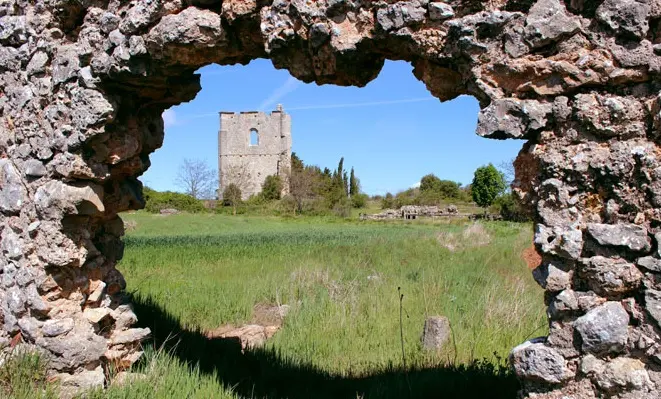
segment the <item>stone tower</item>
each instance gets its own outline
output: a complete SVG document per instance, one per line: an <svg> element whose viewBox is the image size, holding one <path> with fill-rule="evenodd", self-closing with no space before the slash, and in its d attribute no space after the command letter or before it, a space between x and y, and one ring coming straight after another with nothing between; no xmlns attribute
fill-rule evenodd
<svg viewBox="0 0 661 399"><path fill-rule="evenodd" d="M243 200L253 195L260 193L265 178L270 175L280 175L283 182L283 194L288 193L288 176L291 160L291 117L283 111L282 105L278 105L277 109L269 114L255 111L235 113L231 112L220 112L220 127L218 140L219 146L219 199L227 186L232 183L237 184L241 190Z"/></svg>

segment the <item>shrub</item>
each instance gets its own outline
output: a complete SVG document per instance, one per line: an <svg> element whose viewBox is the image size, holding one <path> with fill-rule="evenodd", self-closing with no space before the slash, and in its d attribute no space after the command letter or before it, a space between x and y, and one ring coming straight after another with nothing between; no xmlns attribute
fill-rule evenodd
<svg viewBox="0 0 661 399"><path fill-rule="evenodd" d="M515 222L527 222L532 220L529 214L521 205L512 193L508 193L500 196L495 200L492 209L501 215L504 220Z"/></svg>
<svg viewBox="0 0 661 399"><path fill-rule="evenodd" d="M364 194L360 193L362 194L355 194L351 196L351 201L353 208L363 208L367 205L368 195Z"/></svg>
<svg viewBox="0 0 661 399"><path fill-rule="evenodd" d="M340 217L346 218L350 217L352 208L351 201L347 198L343 198L334 205L332 210L334 215Z"/></svg>
<svg viewBox="0 0 661 399"><path fill-rule="evenodd" d="M232 183L227 186L223 192L223 205L228 206L234 206L240 204L242 195L240 188L236 184Z"/></svg>
<svg viewBox="0 0 661 399"><path fill-rule="evenodd" d="M266 178L262 186L262 190L261 195L265 200L269 201L276 200L280 200L283 186L280 176L274 175L270 175L266 177Z"/></svg>
<svg viewBox="0 0 661 399"><path fill-rule="evenodd" d="M145 187L143 190L143 196L145 200L145 211L153 213L159 213L161 209L173 208L181 211L193 213L199 212L203 212L206 210L202 201L185 194L169 191L161 192Z"/></svg>
<svg viewBox="0 0 661 399"><path fill-rule="evenodd" d="M394 206L394 199L392 194L388 192L383 198L381 202L381 208L384 209L392 209Z"/></svg>

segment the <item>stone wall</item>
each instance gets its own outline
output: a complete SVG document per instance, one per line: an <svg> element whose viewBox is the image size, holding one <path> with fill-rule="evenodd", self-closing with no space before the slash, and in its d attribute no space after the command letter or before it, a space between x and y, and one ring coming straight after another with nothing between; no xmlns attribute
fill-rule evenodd
<svg viewBox="0 0 661 399"><path fill-rule="evenodd" d="M224 190L229 184L234 183L241 189L242 198L246 199L261 192L265 178L270 175L279 175L284 183L288 182L291 160L291 116L285 113L280 105L279 110L268 114L261 112L245 112L237 113L220 112L220 127L218 139L219 147L219 193L221 197ZM257 133L258 145L251 145L251 132L253 128ZM288 190L283 190L283 194L288 194ZM288 188L288 184L282 185Z"/></svg>
<svg viewBox="0 0 661 399"><path fill-rule="evenodd" d="M480 101L477 134L489 138L527 140L516 162L516 191L536 214L535 244L544 261L534 275L546 291L543 299L548 306L550 334L513 349L512 365L524 384L524 395L540 398L580 397L657 398L661 396L660 340L661 302L661 178L659 73L661 66L661 3L657 0L465 0L439 1L167 0L4 0L0 2L0 306L0 343L17 337L48 354L52 370L67 388L102 384L107 366L127 367L140 356L139 343L150 331L134 328L135 316L122 293L126 285L115 265L122 255L123 224L117 213L144 206L138 177L149 167L149 155L163 143L162 110L193 98L201 87L195 69L210 63L237 64L264 56L302 81L362 86L376 77L386 58L412 62L415 74L440 101L468 93Z"/></svg>

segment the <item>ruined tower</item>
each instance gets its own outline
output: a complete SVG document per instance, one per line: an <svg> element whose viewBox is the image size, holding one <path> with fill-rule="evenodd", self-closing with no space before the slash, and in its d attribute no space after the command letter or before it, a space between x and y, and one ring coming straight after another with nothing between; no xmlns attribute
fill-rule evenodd
<svg viewBox="0 0 661 399"><path fill-rule="evenodd" d="M242 198L246 199L261 192L263 182L268 175L279 175L283 182L283 194L288 193L288 176L291 160L291 117L283 111L282 105L278 105L277 109L269 114L255 111L238 113L230 112L220 112L220 127L218 139L219 147L219 198L222 198L222 193L229 184L234 183L241 189Z"/></svg>

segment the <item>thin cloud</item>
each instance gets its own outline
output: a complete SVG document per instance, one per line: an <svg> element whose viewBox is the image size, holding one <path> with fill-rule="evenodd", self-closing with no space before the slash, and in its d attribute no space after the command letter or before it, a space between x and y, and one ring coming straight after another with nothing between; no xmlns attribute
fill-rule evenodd
<svg viewBox="0 0 661 399"><path fill-rule="evenodd" d="M421 182L419 181L415 183L410 186L410 188L419 188L421 186Z"/></svg>
<svg viewBox="0 0 661 399"><path fill-rule="evenodd" d="M281 86L277 88L259 105L258 109L263 110L276 104L279 100L283 98L290 93L294 91L300 86L301 82L294 78L290 76Z"/></svg>
<svg viewBox="0 0 661 399"><path fill-rule="evenodd" d="M162 117L164 124L165 128L170 127L176 125L178 122L177 117L175 111L171 108L166 110L162 113Z"/></svg>

